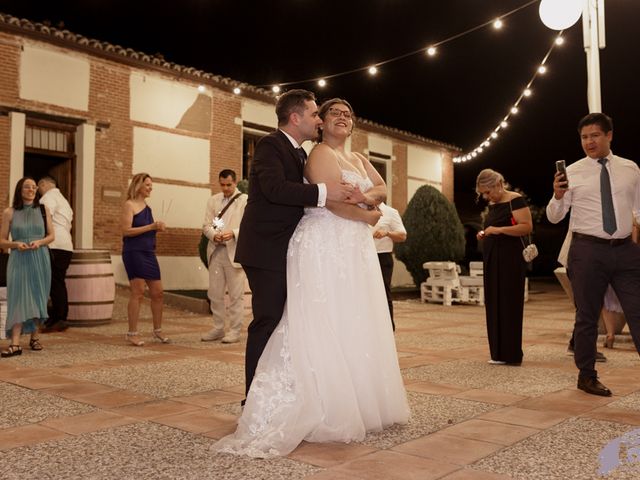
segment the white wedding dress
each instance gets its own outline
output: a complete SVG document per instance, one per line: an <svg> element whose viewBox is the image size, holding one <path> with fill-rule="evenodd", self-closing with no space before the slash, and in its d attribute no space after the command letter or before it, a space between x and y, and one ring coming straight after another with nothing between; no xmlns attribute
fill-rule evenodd
<svg viewBox="0 0 640 480"><path fill-rule="evenodd" d="M367 431L377 431L396 423L407 423L409 409L401 376L379 262L373 241L371 228L365 223L340 218L324 208L307 208L289 243L287 263L287 302L283 316L262 354L236 432L218 441L212 448L217 451L263 458L287 455L304 440L311 442L347 442L363 440ZM343 171L343 180L358 185L363 192L372 187L371 181L352 171Z"/></svg>

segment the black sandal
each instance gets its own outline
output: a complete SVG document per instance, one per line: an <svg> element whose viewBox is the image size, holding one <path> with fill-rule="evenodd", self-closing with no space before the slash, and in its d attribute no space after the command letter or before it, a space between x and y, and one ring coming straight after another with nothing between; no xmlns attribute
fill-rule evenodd
<svg viewBox="0 0 640 480"><path fill-rule="evenodd" d="M29 343L31 350L38 351L44 350L43 349L43 347L39 341L39 339L37 338L32 338Z"/></svg>
<svg viewBox="0 0 640 480"><path fill-rule="evenodd" d="M9 345L8 349L1 352L0 351L0 356L4 358L19 355L23 354L22 353L22 348L18 345Z"/></svg>

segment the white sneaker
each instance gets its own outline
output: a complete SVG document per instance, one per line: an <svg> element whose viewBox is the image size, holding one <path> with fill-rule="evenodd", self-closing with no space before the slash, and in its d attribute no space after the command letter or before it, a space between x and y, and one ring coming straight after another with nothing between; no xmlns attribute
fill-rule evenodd
<svg viewBox="0 0 640 480"><path fill-rule="evenodd" d="M488 361L488 364L495 365L504 365L507 363L503 361L494 360L492 359Z"/></svg>
<svg viewBox="0 0 640 480"><path fill-rule="evenodd" d="M234 333L228 333L228 334L223 337L225 338L222 338L222 343L226 344L237 343L240 341L240 334Z"/></svg>
<svg viewBox="0 0 640 480"><path fill-rule="evenodd" d="M219 330L214 328L205 334L201 337L201 341L207 342L208 341L213 341L221 339L224 337L224 332L223 330Z"/></svg>

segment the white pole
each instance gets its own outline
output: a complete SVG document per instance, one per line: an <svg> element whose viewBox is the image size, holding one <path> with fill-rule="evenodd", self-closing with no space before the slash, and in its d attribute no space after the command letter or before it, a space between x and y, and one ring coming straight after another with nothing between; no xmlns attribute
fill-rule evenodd
<svg viewBox="0 0 640 480"><path fill-rule="evenodd" d="M600 72L599 49L605 47L604 16L604 0L585 0L585 4L583 12L583 34L584 46L586 54L588 83L587 92L589 112L602 112Z"/></svg>

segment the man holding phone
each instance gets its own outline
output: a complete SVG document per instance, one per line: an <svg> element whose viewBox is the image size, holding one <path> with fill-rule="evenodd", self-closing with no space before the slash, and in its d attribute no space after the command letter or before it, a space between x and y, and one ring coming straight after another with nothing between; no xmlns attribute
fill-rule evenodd
<svg viewBox="0 0 640 480"><path fill-rule="evenodd" d="M598 380L595 368L598 320L607 286L611 284L620 301L636 347L640 352L640 297L637 293L640 289L640 247L631 241L632 213L640 221L640 170L634 162L612 154L610 147L612 139L612 120L602 113L593 113L582 118L578 125L583 150L587 156L571 165L562 174L560 165L553 182L554 194L546 208L548 219L553 223L559 223L571 208L570 228L573 234L568 260L568 269L577 308L575 330L575 363L580 371L577 386L586 393L610 397L611 391Z"/></svg>

